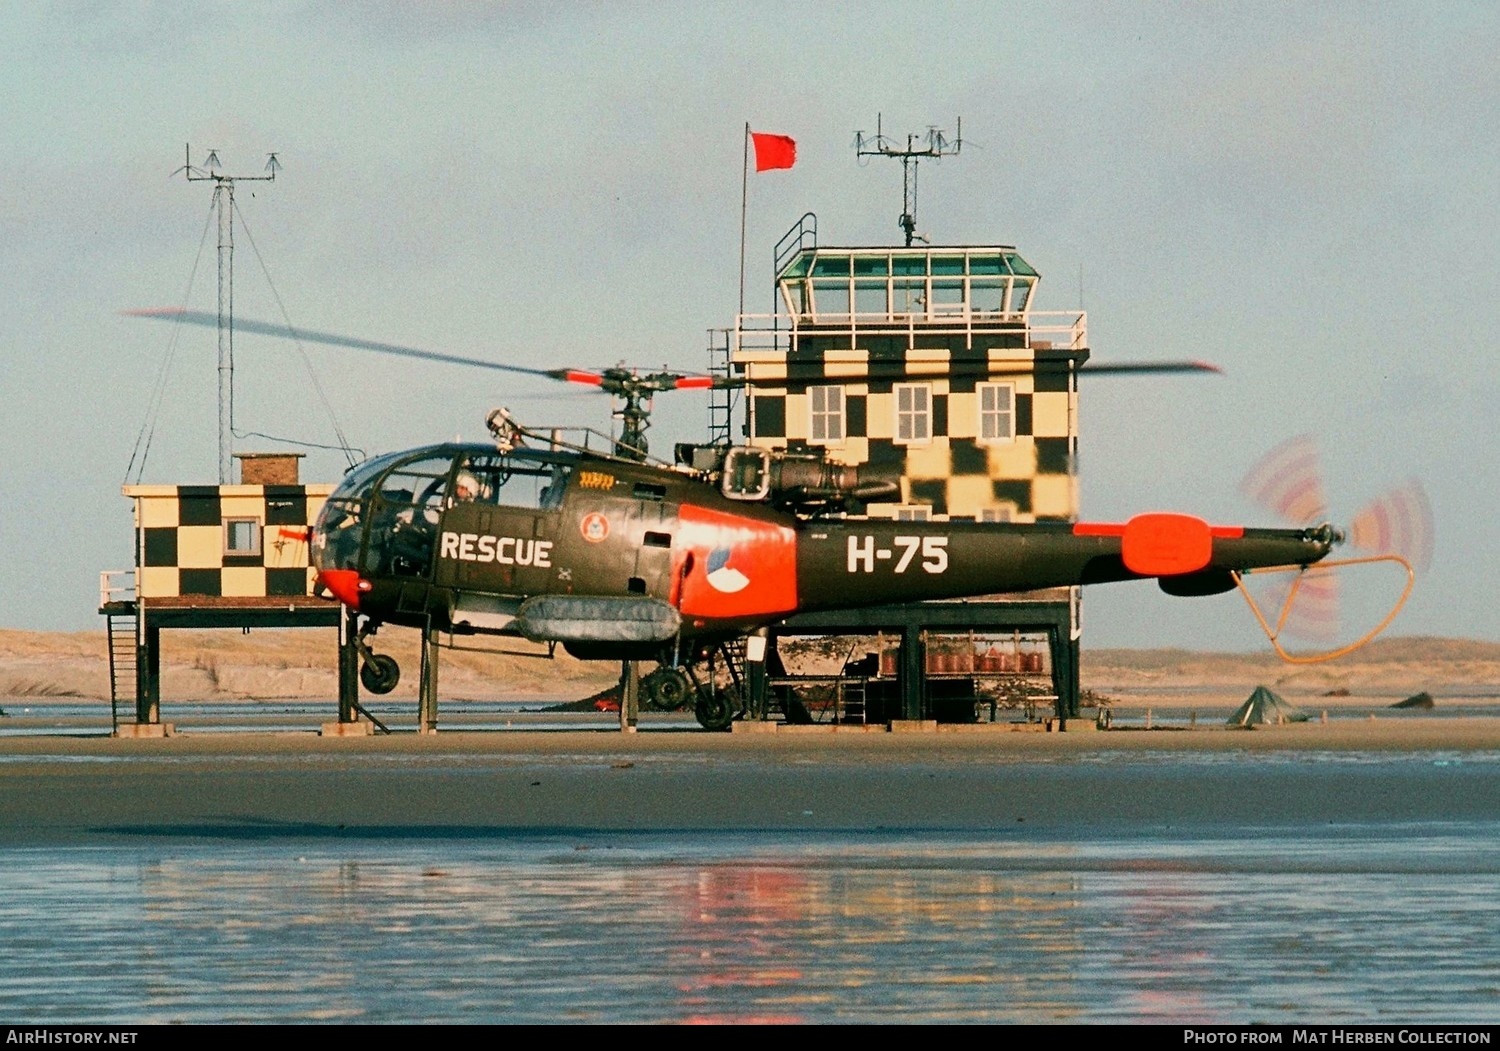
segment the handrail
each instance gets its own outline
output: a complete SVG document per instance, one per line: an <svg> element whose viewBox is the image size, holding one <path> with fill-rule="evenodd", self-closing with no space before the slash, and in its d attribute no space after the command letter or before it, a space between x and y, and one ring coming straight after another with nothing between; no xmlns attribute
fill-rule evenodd
<svg viewBox="0 0 1500 1051"><path fill-rule="evenodd" d="M1406 602L1414 586L1415 572L1409 561L1398 554L1385 554L1317 563L1312 566L1291 566L1269 567L1241 572L1231 571L1231 577L1278 655L1286 662L1294 664L1308 664L1326 662L1351 653L1367 644L1387 628L1394 620ZM1384 619L1373 629L1357 640L1341 648L1324 653L1298 656L1288 653L1280 643L1279 638L1293 606L1303 575L1311 568L1329 570L1375 562L1393 562L1404 568L1407 578L1405 586L1399 598ZM1271 627L1254 598L1244 584L1243 577L1252 573L1277 573L1296 572L1296 576L1282 604L1275 628Z"/></svg>
<svg viewBox="0 0 1500 1051"><path fill-rule="evenodd" d="M797 316L791 317L792 332L777 326L789 319L783 314L738 314L731 353L791 350L791 336L847 337L850 350L858 350L860 335L905 335L910 343L915 343L917 336L963 336L967 339L999 330L1024 336L1027 349L1087 350L1087 314L1076 310L1062 311L1030 311L1024 314L1004 315L998 320L970 313L944 316L938 321L925 320L926 315L909 314L898 317L858 313L837 315L838 321L809 322Z"/></svg>
<svg viewBox="0 0 1500 1051"><path fill-rule="evenodd" d="M814 249L817 244L817 218L814 212L809 211L793 224L777 243L773 250L773 272L778 279L787 260L802 250L808 241Z"/></svg>
<svg viewBox="0 0 1500 1051"><path fill-rule="evenodd" d="M100 609L114 602L127 602L136 600L138 596L136 572L133 568L128 570L105 570L100 572Z"/></svg>

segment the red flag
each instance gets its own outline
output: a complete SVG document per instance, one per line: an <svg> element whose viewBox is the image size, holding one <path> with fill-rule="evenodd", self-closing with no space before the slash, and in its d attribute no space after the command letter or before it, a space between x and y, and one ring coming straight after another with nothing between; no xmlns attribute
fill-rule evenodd
<svg viewBox="0 0 1500 1051"><path fill-rule="evenodd" d="M755 153L755 167L757 172L775 169L788 169L794 166L796 155L796 145L793 139L785 135L751 132Z"/></svg>

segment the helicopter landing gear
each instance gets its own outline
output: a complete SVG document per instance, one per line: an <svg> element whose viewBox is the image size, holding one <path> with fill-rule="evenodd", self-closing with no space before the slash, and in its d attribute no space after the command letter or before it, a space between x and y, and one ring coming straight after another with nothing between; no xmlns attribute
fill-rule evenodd
<svg viewBox="0 0 1500 1051"><path fill-rule="evenodd" d="M380 695L390 693L400 681L400 668L396 660L388 655L375 654L366 640L378 631L378 624L370 620L359 630L355 643L362 661L359 676L361 682L370 693Z"/></svg>
<svg viewBox="0 0 1500 1051"><path fill-rule="evenodd" d="M391 692L400 681L400 669L396 660L388 655L369 653L360 669L360 679L365 688L371 693L381 695Z"/></svg>
<svg viewBox="0 0 1500 1051"><path fill-rule="evenodd" d="M735 716L735 707L728 692L718 687L710 685L701 688L698 692L695 708L695 715L700 725L706 730L714 732L721 732L729 729Z"/></svg>
<svg viewBox="0 0 1500 1051"><path fill-rule="evenodd" d="M685 670L693 688L695 718L705 730L716 732L727 731L735 720L745 715L745 687L736 665L735 656L727 646L720 644L716 650L711 648L698 654L698 659L703 662L705 675L699 676L697 663L685 665ZM723 668L728 674L728 682L721 684L718 666L718 659L723 660Z"/></svg>
<svg viewBox="0 0 1500 1051"><path fill-rule="evenodd" d="M657 711L676 711L685 707L692 694L692 687L685 673L680 669L662 665L641 680L642 694L648 708Z"/></svg>

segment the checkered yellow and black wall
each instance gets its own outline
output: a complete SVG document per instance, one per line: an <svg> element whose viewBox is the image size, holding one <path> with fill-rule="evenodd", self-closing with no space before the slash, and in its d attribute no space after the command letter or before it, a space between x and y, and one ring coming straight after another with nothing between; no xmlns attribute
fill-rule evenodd
<svg viewBox="0 0 1500 1051"><path fill-rule="evenodd" d="M902 504L870 504L870 517L894 517L900 510L924 506L933 519L995 519L1021 522L1073 520L1077 518L1077 398L1074 376L1067 363L1077 357L1068 351L1009 347L980 352L915 349L895 352L809 349L807 340L790 352L746 355L739 360L756 384L749 389L748 426L751 444L790 451L811 451L809 387L837 384L845 389L844 440L815 446L832 460L848 465L872 464L897 468L903 479ZM922 383L931 387L931 437L917 444L896 442L895 384ZM995 382L1014 385L1013 436L1005 440L981 440L978 384Z"/></svg>
<svg viewBox="0 0 1500 1051"><path fill-rule="evenodd" d="M230 598L298 597L309 594L313 574L309 566L309 531L333 486L265 485L179 486L125 486L124 493L135 500L137 595L143 599L203 596Z"/></svg>

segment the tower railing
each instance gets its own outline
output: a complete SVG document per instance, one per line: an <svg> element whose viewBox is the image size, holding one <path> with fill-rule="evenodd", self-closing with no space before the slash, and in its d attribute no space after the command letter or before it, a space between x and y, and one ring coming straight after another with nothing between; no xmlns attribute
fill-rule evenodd
<svg viewBox="0 0 1500 1051"><path fill-rule="evenodd" d="M1088 348L1086 312L1078 311L1030 311L1018 314L999 315L961 310L931 321L926 314L893 315L883 314L819 314L815 321L805 316L782 314L739 314L730 349L730 361L738 362L744 354L783 353L795 351L801 336L817 335L820 347L828 348L830 339L847 338L849 350L858 350L861 335L906 336L908 349L918 349L918 337L925 343L935 338L962 337L966 347L972 347L975 335L989 335L1000 331L1023 336L1022 349L1063 349L1076 351Z"/></svg>

